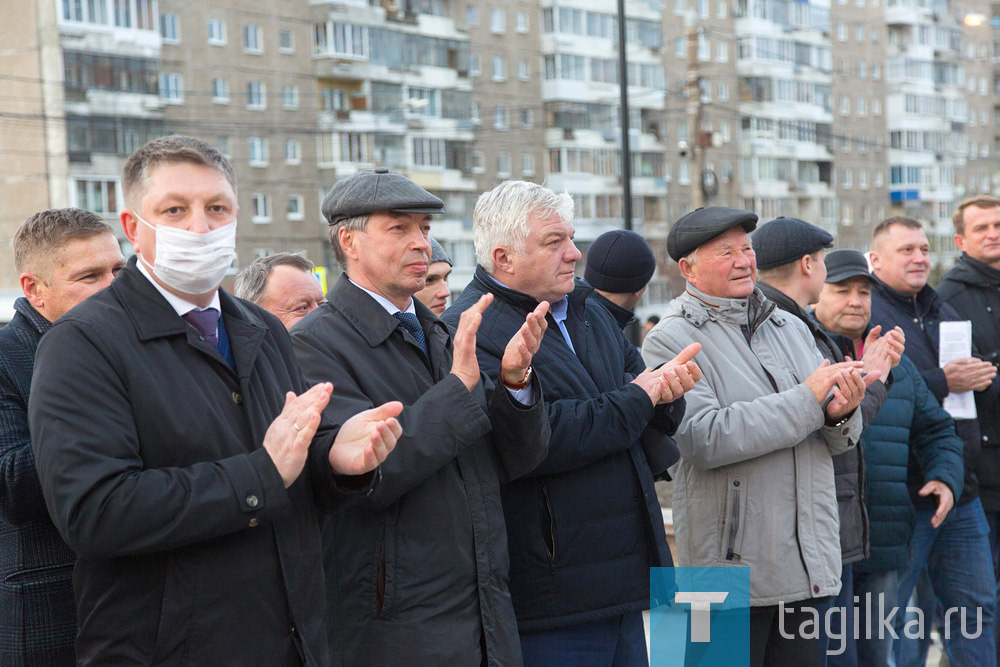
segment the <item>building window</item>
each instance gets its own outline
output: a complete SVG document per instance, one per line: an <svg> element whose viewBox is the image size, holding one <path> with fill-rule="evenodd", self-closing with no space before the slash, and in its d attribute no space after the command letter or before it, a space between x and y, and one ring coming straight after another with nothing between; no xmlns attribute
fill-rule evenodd
<svg viewBox="0 0 1000 667"><path fill-rule="evenodd" d="M495 56L492 61L492 77L494 81L503 81L506 79L505 72L505 59L501 56Z"/></svg>
<svg viewBox="0 0 1000 667"><path fill-rule="evenodd" d="M851 189L853 186L853 170L846 168L841 169L841 187L844 189Z"/></svg>
<svg viewBox="0 0 1000 667"><path fill-rule="evenodd" d="M304 201L302 195L289 195L287 199L287 219L296 221L304 219Z"/></svg>
<svg viewBox="0 0 1000 667"><path fill-rule="evenodd" d="M519 11L515 13L515 31L521 33L525 33L529 31L529 26L527 14Z"/></svg>
<svg viewBox="0 0 1000 667"><path fill-rule="evenodd" d="M470 102L470 122L478 126L481 123L480 110L479 104L476 102Z"/></svg>
<svg viewBox="0 0 1000 667"><path fill-rule="evenodd" d="M479 14L477 5L469 4L466 9L466 23L470 26L479 26Z"/></svg>
<svg viewBox="0 0 1000 667"><path fill-rule="evenodd" d="M724 41L720 40L716 42L716 49L717 53L716 60L719 62L728 62L728 43Z"/></svg>
<svg viewBox="0 0 1000 667"><path fill-rule="evenodd" d="M718 90L717 97L719 102L725 102L729 100L728 89L728 85L724 82L718 82Z"/></svg>
<svg viewBox="0 0 1000 667"><path fill-rule="evenodd" d="M517 72L518 70L518 78L523 81L526 81L530 79L530 68L528 60L522 59L518 61Z"/></svg>
<svg viewBox="0 0 1000 667"><path fill-rule="evenodd" d="M860 117L866 116L867 114L866 98L862 97L859 97L856 102L856 114Z"/></svg>
<svg viewBox="0 0 1000 667"><path fill-rule="evenodd" d="M297 86L291 85L285 85L282 89L282 108L292 110L299 108L299 90Z"/></svg>
<svg viewBox="0 0 1000 667"><path fill-rule="evenodd" d="M470 77L479 76L481 72L480 58L478 54L470 53L469 58L469 71L468 73Z"/></svg>
<svg viewBox="0 0 1000 667"><path fill-rule="evenodd" d="M445 167L445 143L443 139L412 138L413 158L414 165L426 167Z"/></svg>
<svg viewBox="0 0 1000 667"><path fill-rule="evenodd" d="M490 31L497 34L501 34L505 32L505 11L501 8L495 8L491 10L490 17Z"/></svg>
<svg viewBox="0 0 1000 667"><path fill-rule="evenodd" d="M164 43L175 44L180 43L180 27L178 15L170 13L160 14L160 33Z"/></svg>
<svg viewBox="0 0 1000 667"><path fill-rule="evenodd" d="M522 107L520 110L520 125L521 129L531 129L533 126L533 110L529 107Z"/></svg>
<svg viewBox="0 0 1000 667"><path fill-rule="evenodd" d="M842 115L850 115L851 105L850 98L845 95L840 96L839 113Z"/></svg>
<svg viewBox="0 0 1000 667"><path fill-rule="evenodd" d="M184 100L183 89L183 80L181 74L171 73L164 73L160 75L160 87L161 97L164 102L168 104L182 104Z"/></svg>
<svg viewBox="0 0 1000 667"><path fill-rule="evenodd" d="M208 24L208 43L211 45L221 46L226 44L226 28L225 24L222 20L214 19L209 19Z"/></svg>
<svg viewBox="0 0 1000 667"><path fill-rule="evenodd" d="M225 104L229 102L229 94L228 79L221 77L216 77L212 79L212 102L220 104Z"/></svg>
<svg viewBox="0 0 1000 667"><path fill-rule="evenodd" d="M726 0L719 0L717 4L717 18L723 19L727 18L727 4Z"/></svg>
<svg viewBox="0 0 1000 667"><path fill-rule="evenodd" d="M472 173L483 173L485 170L485 157L483 152L479 150L473 150L471 153L471 164L470 169Z"/></svg>
<svg viewBox="0 0 1000 667"><path fill-rule="evenodd" d="M366 133L359 133L348 132L337 135L338 148L340 161L360 163L371 163L371 135Z"/></svg>
<svg viewBox="0 0 1000 667"><path fill-rule="evenodd" d="M270 195L263 193L255 193L252 195L253 203L253 209L252 222L258 224L271 222L271 206Z"/></svg>
<svg viewBox="0 0 1000 667"><path fill-rule="evenodd" d="M844 42L847 41L847 25L841 21L836 24L836 34L838 41Z"/></svg>
<svg viewBox="0 0 1000 667"><path fill-rule="evenodd" d="M83 179L77 179L75 185L76 207L94 212L100 215L109 216L115 215L121 207L117 195L119 189L117 180Z"/></svg>
<svg viewBox="0 0 1000 667"><path fill-rule="evenodd" d="M216 138L215 145L217 149L227 160L231 160L232 156L230 146L231 146L230 137L227 135L218 135Z"/></svg>
<svg viewBox="0 0 1000 667"><path fill-rule="evenodd" d="M248 138L248 145L249 165L253 167L265 167L268 163L268 155L267 142L266 138L254 137Z"/></svg>
<svg viewBox="0 0 1000 667"><path fill-rule="evenodd" d="M253 24L244 24L244 53L259 54L263 53L262 31L259 25Z"/></svg>
<svg viewBox="0 0 1000 667"><path fill-rule="evenodd" d="M535 162L533 154L526 153L522 155L522 176L533 176L535 172Z"/></svg>
<svg viewBox="0 0 1000 667"><path fill-rule="evenodd" d="M494 120L494 128L498 130L507 130L509 126L508 117L508 108L502 104L495 107Z"/></svg>
<svg viewBox="0 0 1000 667"><path fill-rule="evenodd" d="M289 29L281 29L278 34L279 38L279 51L282 53L294 53L294 39L292 31Z"/></svg>
<svg viewBox="0 0 1000 667"><path fill-rule="evenodd" d="M321 90L321 102L323 110L332 110L336 111L343 110L349 110L348 100L346 92L341 89L325 88Z"/></svg>
<svg viewBox="0 0 1000 667"><path fill-rule="evenodd" d="M267 105L266 100L266 87L264 83L259 81L251 81L247 83L247 103L246 108L249 110L261 110L266 109Z"/></svg>
<svg viewBox="0 0 1000 667"><path fill-rule="evenodd" d="M301 143L297 140L286 140L285 145L285 163L291 165L298 165L301 161Z"/></svg>
<svg viewBox="0 0 1000 667"><path fill-rule="evenodd" d="M510 156L508 152L504 151L499 151L497 154L497 176L503 178L510 177Z"/></svg>

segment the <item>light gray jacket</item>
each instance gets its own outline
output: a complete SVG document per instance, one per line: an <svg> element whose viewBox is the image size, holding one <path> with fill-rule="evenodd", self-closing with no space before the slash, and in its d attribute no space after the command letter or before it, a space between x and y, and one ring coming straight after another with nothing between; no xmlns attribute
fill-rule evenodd
<svg viewBox="0 0 1000 667"><path fill-rule="evenodd" d="M687 408L676 438L682 457L675 467L673 504L679 566L693 567L738 567L753 568L737 597L754 607L838 594L840 588L841 566L838 510L831 457L855 446L862 430L860 410L838 427L825 426L825 417L811 390L803 382L823 361L805 324L777 308L758 289L747 299L723 299L707 296L688 284L686 293L673 300L661 322L647 335L641 352L650 367L671 359L691 342L700 342L704 350L695 358L705 375L686 396Z"/></svg>

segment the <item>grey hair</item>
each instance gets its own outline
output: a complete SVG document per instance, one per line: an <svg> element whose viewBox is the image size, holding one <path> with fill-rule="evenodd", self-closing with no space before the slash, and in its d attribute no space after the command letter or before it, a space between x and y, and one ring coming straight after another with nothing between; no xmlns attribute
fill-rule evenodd
<svg viewBox="0 0 1000 667"><path fill-rule="evenodd" d="M696 248L682 258L688 261L689 266L693 267L697 263L698 259L698 248Z"/></svg>
<svg viewBox="0 0 1000 667"><path fill-rule="evenodd" d="M349 231L365 231L370 214L362 215L343 219L334 224L330 225L329 234L329 239L333 253L342 270L347 270L347 258L340 244L339 239L338 231L341 227L345 228Z"/></svg>
<svg viewBox="0 0 1000 667"><path fill-rule="evenodd" d="M268 278L275 266L286 265L306 271L312 271L314 264L299 253L281 252L257 259L237 274L234 285L234 295L259 305L266 290Z"/></svg>
<svg viewBox="0 0 1000 667"><path fill-rule="evenodd" d="M477 261L488 274L494 272L493 250L498 247L507 247L518 253L523 253L528 232L528 218L533 214L546 217L556 214L565 222L571 221L574 213L574 201L568 193L558 194L543 186L526 181L510 180L502 183L479 197L473 212L474 240Z"/></svg>

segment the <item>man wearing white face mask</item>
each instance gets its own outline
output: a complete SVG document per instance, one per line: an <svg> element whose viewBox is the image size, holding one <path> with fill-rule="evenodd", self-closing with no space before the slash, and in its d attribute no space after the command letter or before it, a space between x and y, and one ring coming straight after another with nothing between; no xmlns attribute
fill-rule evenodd
<svg viewBox="0 0 1000 667"><path fill-rule="evenodd" d="M306 389L283 324L263 309L228 295L218 287L234 256L237 206L233 171L213 147L190 137L165 137L146 144L127 160L122 182L127 207L120 216L137 254L108 289L64 316L45 337L37 353L29 416L39 475L48 510L62 536L78 555L74 581L79 625L75 651L81 664L331 664L325 626L318 511L335 509L373 490L379 482L378 468L400 436L399 403L382 405L333 425L321 419L332 389L328 382Z"/></svg>

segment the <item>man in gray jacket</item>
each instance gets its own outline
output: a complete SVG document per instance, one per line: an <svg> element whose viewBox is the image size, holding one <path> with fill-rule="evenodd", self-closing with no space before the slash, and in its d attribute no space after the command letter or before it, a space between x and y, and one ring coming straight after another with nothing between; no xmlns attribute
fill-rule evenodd
<svg viewBox="0 0 1000 667"><path fill-rule="evenodd" d="M861 415L856 409L877 372L861 375L862 362L830 363L822 359L805 324L780 310L755 287L757 261L747 233L755 228L757 217L750 212L720 207L695 210L675 223L668 236L668 251L687 281L686 292L673 300L663 318L644 340L643 355L649 366L671 359L690 342L701 342L703 379L687 395L688 408L676 437L682 457L676 468L673 504L679 565L691 567L750 567L745 600L750 609L750 664L815 665L818 658L817 641L801 631L803 621L815 618L815 605L840 590L841 556L832 456L856 447L861 431Z"/></svg>

